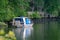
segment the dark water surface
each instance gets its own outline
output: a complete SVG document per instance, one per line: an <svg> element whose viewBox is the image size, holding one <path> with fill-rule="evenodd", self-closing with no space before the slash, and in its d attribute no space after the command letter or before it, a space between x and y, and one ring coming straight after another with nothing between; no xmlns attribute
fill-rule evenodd
<svg viewBox="0 0 60 40"><path fill-rule="evenodd" d="M34 34L32 35L34 35L32 39L30 40L34 39L32 40L60 40L60 21L49 21L39 24L34 24Z"/></svg>
<svg viewBox="0 0 60 40"><path fill-rule="evenodd" d="M33 32L29 37L24 39L20 39L21 35L20 37L20 34L19 34L21 32L18 31L19 33L18 33L16 32L15 33L17 36L17 40L60 40L60 21L49 21L42 23L38 24L34 24L33 27ZM15 29L17 32L17 30L18 30L20 29Z"/></svg>

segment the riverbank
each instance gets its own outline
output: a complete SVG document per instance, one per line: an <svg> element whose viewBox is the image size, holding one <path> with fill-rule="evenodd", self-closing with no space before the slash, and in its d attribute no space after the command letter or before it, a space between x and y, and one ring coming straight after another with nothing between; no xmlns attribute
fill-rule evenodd
<svg viewBox="0 0 60 40"><path fill-rule="evenodd" d="M36 24L39 23L37 24L46 22L51 21L59 21L60 19L60 17L44 17L42 18L31 18L33 22L34 23Z"/></svg>

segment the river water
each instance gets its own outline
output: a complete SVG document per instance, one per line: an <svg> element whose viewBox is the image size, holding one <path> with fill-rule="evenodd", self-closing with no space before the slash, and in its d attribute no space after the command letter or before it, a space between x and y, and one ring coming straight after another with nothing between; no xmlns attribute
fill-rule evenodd
<svg viewBox="0 0 60 40"><path fill-rule="evenodd" d="M17 40L60 40L60 21L48 21L46 22L44 21L44 23L35 24L33 25L33 30L32 30L31 35L28 36L28 37L25 38L22 38L23 35L23 29L22 28L16 28L16 29L14 29L14 31L16 35ZM20 30L20 31L17 30ZM20 31L22 31L20 32Z"/></svg>

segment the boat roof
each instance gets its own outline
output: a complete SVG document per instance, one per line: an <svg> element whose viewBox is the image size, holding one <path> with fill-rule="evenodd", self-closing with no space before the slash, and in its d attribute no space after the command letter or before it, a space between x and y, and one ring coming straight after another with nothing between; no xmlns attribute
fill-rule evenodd
<svg viewBox="0 0 60 40"><path fill-rule="evenodd" d="M27 17L14 17L14 19L17 18L29 18Z"/></svg>

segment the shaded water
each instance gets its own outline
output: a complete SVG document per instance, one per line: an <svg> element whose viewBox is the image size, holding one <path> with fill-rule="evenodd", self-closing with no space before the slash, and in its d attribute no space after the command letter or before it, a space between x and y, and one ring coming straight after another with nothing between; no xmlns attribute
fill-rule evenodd
<svg viewBox="0 0 60 40"><path fill-rule="evenodd" d="M30 40L34 39L32 40L60 40L60 21L49 21L42 23L38 24L34 24L34 35L32 39Z"/></svg>
<svg viewBox="0 0 60 40"><path fill-rule="evenodd" d="M48 22L40 23L40 24L34 24L33 27L34 28L33 33L28 38L25 38L25 39L20 39L21 38L20 33L17 33L17 32L15 33L17 35L17 38L18 40L60 40L60 21L47 21ZM16 31L21 29L15 29ZM22 30L23 31L23 30ZM19 31L18 32L19 32ZM22 32L21 32L22 33Z"/></svg>

